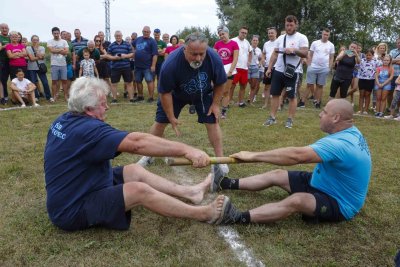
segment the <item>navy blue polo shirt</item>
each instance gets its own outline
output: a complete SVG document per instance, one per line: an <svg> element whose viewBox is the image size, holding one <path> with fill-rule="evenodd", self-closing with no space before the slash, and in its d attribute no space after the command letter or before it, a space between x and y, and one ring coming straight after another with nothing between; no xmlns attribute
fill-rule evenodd
<svg viewBox="0 0 400 267"><path fill-rule="evenodd" d="M47 136L47 141L44 153L44 159L45 179L47 195L47 209L51 220L58 225L62 225L71 221L77 213L83 204L82 201L88 194L108 187L113 186L113 172L110 160L119 155L118 146L127 135L127 132L117 130L106 123L90 116L74 114L67 112L58 117L50 126Z"/></svg>
<svg viewBox="0 0 400 267"><path fill-rule="evenodd" d="M76 52L82 49L87 47L87 45L88 39L86 39L82 37L81 36L81 41L77 41L77 39L76 39L72 41L71 42L72 46L73 44L74 49Z"/></svg>
<svg viewBox="0 0 400 267"><path fill-rule="evenodd" d="M202 99L203 95L211 93L214 87L225 83L227 79L223 64L221 59L215 51L208 46L205 57L201 67L197 69L193 69L185 58L184 51L184 47L180 47L168 56L168 57L162 66L158 86L158 93L171 93L182 100L189 99L195 100Z"/></svg>
<svg viewBox="0 0 400 267"><path fill-rule="evenodd" d="M151 37L147 38L143 38L143 36L141 36L132 41L132 45L135 49L135 68L145 69L149 69L150 68L152 64L152 60L154 55L158 55L158 49L157 42Z"/></svg>
<svg viewBox="0 0 400 267"><path fill-rule="evenodd" d="M124 41L123 40L120 44L115 41L108 47L108 48L107 52L113 56L115 56L118 54L128 54L133 53L132 47L128 42ZM111 68L114 69L130 68L130 60L128 59L122 59L115 61L111 61Z"/></svg>

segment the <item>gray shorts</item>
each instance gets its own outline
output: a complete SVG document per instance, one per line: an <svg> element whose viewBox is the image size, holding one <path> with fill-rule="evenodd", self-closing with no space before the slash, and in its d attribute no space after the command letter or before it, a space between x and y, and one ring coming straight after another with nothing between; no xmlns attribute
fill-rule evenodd
<svg viewBox="0 0 400 267"><path fill-rule="evenodd" d="M400 101L400 91L396 90L395 89L393 98L390 108L391 110L395 110L396 109L398 104Z"/></svg>
<svg viewBox="0 0 400 267"><path fill-rule="evenodd" d="M51 65L51 77L53 81L63 80L67 80L67 66L61 66Z"/></svg>
<svg viewBox="0 0 400 267"><path fill-rule="evenodd" d="M329 74L329 68L316 68L309 66L307 70L307 74L306 79L307 84L317 84L323 86L326 84L327 77Z"/></svg>

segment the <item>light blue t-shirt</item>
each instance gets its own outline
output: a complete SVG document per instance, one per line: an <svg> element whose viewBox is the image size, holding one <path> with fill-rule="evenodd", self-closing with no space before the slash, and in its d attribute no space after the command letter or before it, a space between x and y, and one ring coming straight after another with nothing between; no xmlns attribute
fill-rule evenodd
<svg viewBox="0 0 400 267"><path fill-rule="evenodd" d="M400 49L396 49L398 48L394 49L390 51L390 56L393 58L391 59L396 59L400 58ZM394 76L399 76L400 74L400 65L396 64L393 64L394 72Z"/></svg>
<svg viewBox="0 0 400 267"><path fill-rule="evenodd" d="M371 157L367 142L359 130L355 126L327 136L319 140L310 146L318 155L323 161L317 164L314 170L310 185L324 192L337 200L340 210L344 217L348 220L355 216L360 210L364 204L371 174Z"/></svg>

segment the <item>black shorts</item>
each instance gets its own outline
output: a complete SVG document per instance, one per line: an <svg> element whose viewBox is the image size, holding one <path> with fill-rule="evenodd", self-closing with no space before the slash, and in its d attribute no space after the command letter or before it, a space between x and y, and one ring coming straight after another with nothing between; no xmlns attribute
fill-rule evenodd
<svg viewBox="0 0 400 267"><path fill-rule="evenodd" d="M160 61L162 62L157 62L156 64L155 75L159 76L161 70L162 64L163 66L164 61Z"/></svg>
<svg viewBox="0 0 400 267"><path fill-rule="evenodd" d="M119 82L122 76L125 83L131 83L133 80L133 76L130 67L126 68L116 69L111 69L111 83L113 83L114 84Z"/></svg>
<svg viewBox="0 0 400 267"><path fill-rule="evenodd" d="M266 76L265 72L264 71L263 84L267 85L271 84L273 74L275 70L274 67L271 72L270 77Z"/></svg>
<svg viewBox="0 0 400 267"><path fill-rule="evenodd" d="M84 198L80 209L72 222L68 225L58 226L61 228L68 231L82 230L90 227L99 226L112 229L121 230L125 230L129 229L131 221L131 211L125 211L125 205L123 193L123 186L124 182L123 177L123 167L117 167L113 169L113 180L114 186L108 187L91 193Z"/></svg>
<svg viewBox="0 0 400 267"><path fill-rule="evenodd" d="M285 88L287 95L288 99L292 99L296 97L297 83L298 77L299 79L299 74L295 73L293 77L291 78L286 77L283 72L275 71L274 70L274 74L271 79L272 79L271 84L271 95L274 96L280 96L282 92L283 89Z"/></svg>
<svg viewBox="0 0 400 267"><path fill-rule="evenodd" d="M300 192L312 194L316 200L316 209L313 217L303 215L303 220L314 223L325 222L340 222L345 220L345 218L340 211L339 206L337 202L334 198L323 192L315 188L310 185L312 174L311 172L297 171L288 171L289 181L290 186L291 194Z"/></svg>
<svg viewBox="0 0 400 267"><path fill-rule="evenodd" d="M99 78L103 79L110 78L110 70L109 63L110 62L101 60L96 66L98 70L99 76Z"/></svg>
<svg viewBox="0 0 400 267"><path fill-rule="evenodd" d="M360 90L364 90L370 92L374 89L375 84L375 80L373 79L368 80L366 79L359 79L358 84L359 91Z"/></svg>

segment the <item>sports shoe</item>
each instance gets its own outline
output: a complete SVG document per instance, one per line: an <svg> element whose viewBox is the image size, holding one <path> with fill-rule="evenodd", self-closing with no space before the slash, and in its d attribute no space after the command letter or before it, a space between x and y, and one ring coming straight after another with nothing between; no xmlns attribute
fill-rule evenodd
<svg viewBox="0 0 400 267"><path fill-rule="evenodd" d="M196 112L196 110L195 105L190 105L189 108L189 114L195 114Z"/></svg>
<svg viewBox="0 0 400 267"><path fill-rule="evenodd" d="M239 106L241 108L247 107L245 106L247 105L243 102L244 103L239 103L238 107Z"/></svg>
<svg viewBox="0 0 400 267"><path fill-rule="evenodd" d="M321 109L321 104L318 102L315 103L315 108L317 109Z"/></svg>
<svg viewBox="0 0 400 267"><path fill-rule="evenodd" d="M399 121L400 121L400 116L399 116L395 118L394 119L394 120Z"/></svg>
<svg viewBox="0 0 400 267"><path fill-rule="evenodd" d="M123 98L128 98L128 92L124 92L123 94Z"/></svg>
<svg viewBox="0 0 400 267"><path fill-rule="evenodd" d="M221 115L221 119L226 119L227 115L227 114L226 110L222 110Z"/></svg>
<svg viewBox="0 0 400 267"><path fill-rule="evenodd" d="M225 196L224 204L223 205L220 218L215 222L216 225L223 224L232 224L237 222L241 220L242 214L231 202L229 198L230 197Z"/></svg>
<svg viewBox="0 0 400 267"><path fill-rule="evenodd" d="M23 104L22 103L21 108L26 108L26 104Z"/></svg>
<svg viewBox="0 0 400 267"><path fill-rule="evenodd" d="M147 103L151 103L154 102L154 98L151 97L147 99Z"/></svg>
<svg viewBox="0 0 400 267"><path fill-rule="evenodd" d="M384 116L385 119L391 119L395 118L391 115L387 115L389 116Z"/></svg>
<svg viewBox="0 0 400 267"><path fill-rule="evenodd" d="M154 163L154 158L152 157L147 156L143 156L137 163L137 164L143 166L141 167L145 167L153 163Z"/></svg>
<svg viewBox="0 0 400 267"><path fill-rule="evenodd" d="M291 127L292 129L293 124L293 120L290 118L288 118L285 124L285 127L290 129Z"/></svg>
<svg viewBox="0 0 400 267"><path fill-rule="evenodd" d="M299 102L297 106L297 107L304 108L305 108L305 103L303 101L299 101Z"/></svg>
<svg viewBox="0 0 400 267"><path fill-rule="evenodd" d="M229 168L227 164L218 164L220 169L224 175L227 175L229 172Z"/></svg>
<svg viewBox="0 0 400 267"><path fill-rule="evenodd" d="M210 187L210 192L213 193L222 190L221 186L220 185L221 182L224 177L224 174L221 168L216 164L211 166L212 171L212 175Z"/></svg>
<svg viewBox="0 0 400 267"><path fill-rule="evenodd" d="M139 96L135 99L134 100L135 103L138 102L144 101L144 97L143 96Z"/></svg>
<svg viewBox="0 0 400 267"><path fill-rule="evenodd" d="M361 115L363 113L360 111L358 111L355 113Z"/></svg>
<svg viewBox="0 0 400 267"><path fill-rule="evenodd" d="M111 102L111 104L115 104L119 102L118 101L117 99L112 99Z"/></svg>
<svg viewBox="0 0 400 267"><path fill-rule="evenodd" d="M54 98L50 98L49 101L50 103L54 103L55 102Z"/></svg>
<svg viewBox="0 0 400 267"><path fill-rule="evenodd" d="M1 98L0 101L1 104L4 105L8 102L4 99L6 98Z"/></svg>
<svg viewBox="0 0 400 267"><path fill-rule="evenodd" d="M270 116L265 122L263 125L266 126L270 126L274 124L276 124L276 119L275 119Z"/></svg>
<svg viewBox="0 0 400 267"><path fill-rule="evenodd" d="M134 99L130 99L129 101L130 103L134 103Z"/></svg>
<svg viewBox="0 0 400 267"><path fill-rule="evenodd" d="M369 112L365 111L361 114L366 115L368 115L368 113Z"/></svg>
<svg viewBox="0 0 400 267"><path fill-rule="evenodd" d="M40 106L37 102L36 104L35 102L34 107L39 107Z"/></svg>

